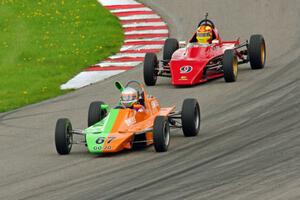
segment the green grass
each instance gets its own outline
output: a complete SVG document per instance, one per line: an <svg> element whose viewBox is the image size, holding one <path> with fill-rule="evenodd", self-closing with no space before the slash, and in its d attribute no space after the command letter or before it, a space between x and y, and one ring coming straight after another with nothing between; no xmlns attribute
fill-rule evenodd
<svg viewBox="0 0 300 200"><path fill-rule="evenodd" d="M60 86L89 65L94 64L114 53L118 52L123 40L123 31L116 17L113 16L106 10L95 0L0 0L0 112L11 110L19 107L63 94L68 91L61 91Z"/></svg>

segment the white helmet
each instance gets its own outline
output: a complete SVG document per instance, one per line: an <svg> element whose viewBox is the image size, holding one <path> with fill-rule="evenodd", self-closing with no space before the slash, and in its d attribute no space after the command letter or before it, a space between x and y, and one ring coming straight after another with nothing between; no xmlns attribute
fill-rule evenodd
<svg viewBox="0 0 300 200"><path fill-rule="evenodd" d="M136 90L130 87L126 87L126 89L125 87L121 94L120 103L127 108L132 107L134 103L136 103L138 100L138 94Z"/></svg>

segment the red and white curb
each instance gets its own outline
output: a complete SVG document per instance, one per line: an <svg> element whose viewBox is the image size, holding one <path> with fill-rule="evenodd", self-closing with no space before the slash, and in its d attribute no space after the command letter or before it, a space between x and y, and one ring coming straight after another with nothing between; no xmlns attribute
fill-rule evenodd
<svg viewBox="0 0 300 200"><path fill-rule="evenodd" d="M153 10L133 0L98 0L102 5L119 18L121 24L124 30L125 40L123 45L120 50L120 52L95 65L91 66L84 71L80 73L66 83L61 85L61 89L77 89L89 85L134 68L142 62L146 52L159 52L162 48L165 40L169 34L167 25Z"/></svg>

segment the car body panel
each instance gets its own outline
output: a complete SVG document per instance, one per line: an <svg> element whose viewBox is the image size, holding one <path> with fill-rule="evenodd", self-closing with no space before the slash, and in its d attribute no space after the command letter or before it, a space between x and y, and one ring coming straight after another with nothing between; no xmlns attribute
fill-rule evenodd
<svg viewBox="0 0 300 200"><path fill-rule="evenodd" d="M211 79L219 78L223 76L223 71L207 71L206 66L215 58L222 56L227 49L234 49L235 46L239 44L239 40L233 41L221 42L214 44L203 46L195 43L191 43L185 48L178 49L172 56L172 58L169 64L172 79L171 81L173 85L192 85L205 82Z"/></svg>
<svg viewBox="0 0 300 200"><path fill-rule="evenodd" d="M145 100L145 107L142 111L129 108L121 108L111 109L106 117L99 122L92 126L84 130L86 138L86 142L87 146L89 152L98 154L101 153L109 153L118 152L125 149L131 149L134 141L134 137L138 134L145 134L146 145L151 145L153 142L153 134L152 132L154 120L156 116L166 116L175 110L175 106L166 108L160 108L159 103L155 97L146 97Z"/></svg>

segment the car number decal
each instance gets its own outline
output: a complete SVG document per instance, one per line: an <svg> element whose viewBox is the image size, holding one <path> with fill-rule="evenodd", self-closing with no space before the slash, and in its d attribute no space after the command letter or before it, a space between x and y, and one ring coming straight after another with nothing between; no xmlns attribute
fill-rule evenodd
<svg viewBox="0 0 300 200"><path fill-rule="evenodd" d="M193 67L191 66L183 66L181 67L180 68L180 73L184 74L185 73L190 73L193 69Z"/></svg>
<svg viewBox="0 0 300 200"><path fill-rule="evenodd" d="M96 140L96 144L100 144L104 143L105 139L107 138L103 137L100 137ZM108 139L107 143L109 144L117 137L108 137Z"/></svg>

